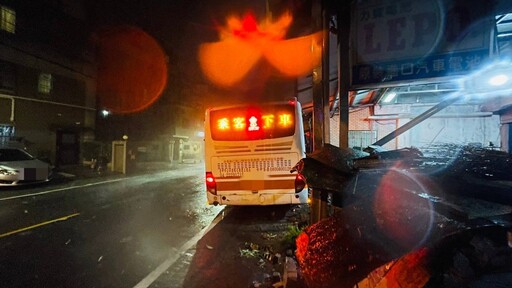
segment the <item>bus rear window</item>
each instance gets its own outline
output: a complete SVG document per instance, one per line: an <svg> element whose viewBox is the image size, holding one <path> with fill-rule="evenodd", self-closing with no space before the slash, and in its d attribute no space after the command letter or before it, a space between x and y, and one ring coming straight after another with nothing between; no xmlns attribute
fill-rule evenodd
<svg viewBox="0 0 512 288"><path fill-rule="evenodd" d="M294 135L295 127L295 106L292 104L278 104L276 105L254 106L247 106L230 108L210 111L210 129L213 140L228 141L234 141L255 140L279 138Z"/></svg>

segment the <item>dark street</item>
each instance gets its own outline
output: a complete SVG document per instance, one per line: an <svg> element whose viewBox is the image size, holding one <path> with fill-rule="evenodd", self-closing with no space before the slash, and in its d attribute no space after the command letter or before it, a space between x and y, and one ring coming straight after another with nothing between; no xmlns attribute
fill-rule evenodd
<svg viewBox="0 0 512 288"><path fill-rule="evenodd" d="M132 287L153 270L172 253L181 253L177 249L209 224L221 207L206 207L203 192L201 165L190 165L178 170L166 171L132 177L90 179L87 183L78 181L52 186L34 187L27 190L17 189L13 191L2 190L0 200L1 228L0 249L1 253L0 264L2 268L1 281L5 287Z"/></svg>
<svg viewBox="0 0 512 288"><path fill-rule="evenodd" d="M257 281L263 282L265 275L277 272L282 279L287 246L283 240L289 231L289 226L307 222L307 210L298 206L238 207L208 206L205 201L202 176L204 169L201 164L184 164L175 169L148 172L133 176L117 175L101 175L94 177L87 171L87 177L65 178L58 176L51 182L44 185L1 190L0 205L0 252L1 282L7 287L217 287L238 287ZM272 263L266 259L262 266L260 255L253 254L242 256L240 251L248 251L246 246L253 244L280 257Z"/></svg>

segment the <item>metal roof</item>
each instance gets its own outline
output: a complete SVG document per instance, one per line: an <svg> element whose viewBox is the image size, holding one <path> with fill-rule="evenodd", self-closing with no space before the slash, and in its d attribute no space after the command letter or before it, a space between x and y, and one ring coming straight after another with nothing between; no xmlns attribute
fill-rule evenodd
<svg viewBox="0 0 512 288"><path fill-rule="evenodd" d="M452 84L446 82L442 83L423 83L414 87L409 86L404 87L381 88L366 90L352 91L349 103L350 107L354 108L369 105L373 105L382 100L387 92L395 92L402 96L403 101L409 101L414 98L433 103L438 102L440 94L446 93L456 89ZM512 60L512 6L510 0L497 0L495 8L496 29L495 32L496 49L501 58ZM311 109L312 106L311 77L305 77L299 80L299 100L304 99L304 106L306 110ZM331 73L331 85L331 104L338 100L339 95L336 91L337 69L334 64Z"/></svg>
<svg viewBox="0 0 512 288"><path fill-rule="evenodd" d="M383 103L385 96L391 93L395 94L395 103L407 103L413 100L417 103L426 102L434 103L441 101L444 94L457 90L457 87L453 87L453 83L446 82L444 83L435 83L401 87L394 87L382 89L378 89L379 93L373 94L378 97L365 97L365 91L359 91L355 97L354 101L350 103L352 107L362 106L370 104ZM511 12L497 15L495 16L496 22L496 38L497 52L500 58L512 60L512 6L508 1L502 1L498 8L498 12ZM401 96L402 100L396 100Z"/></svg>
<svg viewBox="0 0 512 288"><path fill-rule="evenodd" d="M506 13L508 14L498 15L496 17L497 41L499 50L501 54L505 54L512 55L512 13Z"/></svg>

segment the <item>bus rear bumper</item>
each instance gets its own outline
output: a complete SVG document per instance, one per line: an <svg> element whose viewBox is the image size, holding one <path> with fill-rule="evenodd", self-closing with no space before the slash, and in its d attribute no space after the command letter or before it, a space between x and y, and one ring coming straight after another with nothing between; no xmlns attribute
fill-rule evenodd
<svg viewBox="0 0 512 288"><path fill-rule="evenodd" d="M236 193L232 191L229 193L224 193L217 195L207 192L208 203L211 205L237 205L241 206L254 205L275 205L298 204L303 204L307 203L308 197L307 189L305 189L299 193L289 192L291 193L274 193L270 192L260 193L249 193L245 192Z"/></svg>

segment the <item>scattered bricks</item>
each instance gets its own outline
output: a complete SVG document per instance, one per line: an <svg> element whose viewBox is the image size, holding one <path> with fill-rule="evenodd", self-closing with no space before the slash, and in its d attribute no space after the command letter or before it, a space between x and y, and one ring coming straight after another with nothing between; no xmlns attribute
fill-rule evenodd
<svg viewBox="0 0 512 288"><path fill-rule="evenodd" d="M265 286L266 287L270 286L273 282L273 280L271 276L272 275L270 275L266 273L263 274L263 275Z"/></svg>
<svg viewBox="0 0 512 288"><path fill-rule="evenodd" d="M281 260L281 255L280 253L276 253L272 258L272 264L276 265L277 263L278 265L280 258Z"/></svg>
<svg viewBox="0 0 512 288"><path fill-rule="evenodd" d="M469 244L474 247L474 251L471 254L472 258L477 261L478 267L485 267L489 262L493 255L496 254L496 248L494 244L490 239L484 237L478 236L473 237Z"/></svg>
<svg viewBox="0 0 512 288"><path fill-rule="evenodd" d="M279 272L275 271L274 270L272 277L272 283L274 284L282 281L281 274Z"/></svg>
<svg viewBox="0 0 512 288"><path fill-rule="evenodd" d="M470 279L474 277L475 275L474 271L471 267L470 262L468 258L462 251L458 251L453 258L453 267L455 274L456 275L462 279Z"/></svg>
<svg viewBox="0 0 512 288"><path fill-rule="evenodd" d="M261 235L263 239L268 240L272 240L276 238L277 236L277 234L268 232L269 233L262 233Z"/></svg>
<svg viewBox="0 0 512 288"><path fill-rule="evenodd" d="M297 272L297 265L294 259L290 257L286 257L285 260L285 268L284 270L285 272L284 276L285 280L285 284L287 279L288 280L296 281L298 277Z"/></svg>
<svg viewBox="0 0 512 288"><path fill-rule="evenodd" d="M264 269L266 265L266 264L265 260L261 259L259 259L258 264L258 266L262 269Z"/></svg>

